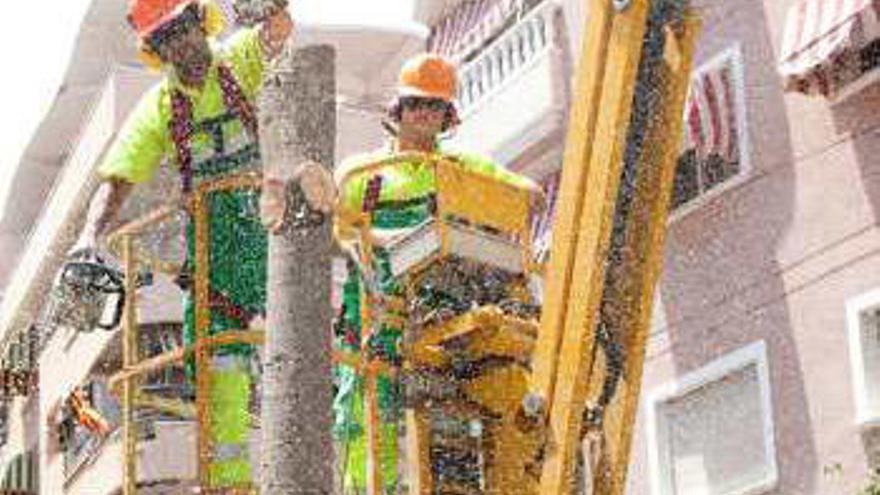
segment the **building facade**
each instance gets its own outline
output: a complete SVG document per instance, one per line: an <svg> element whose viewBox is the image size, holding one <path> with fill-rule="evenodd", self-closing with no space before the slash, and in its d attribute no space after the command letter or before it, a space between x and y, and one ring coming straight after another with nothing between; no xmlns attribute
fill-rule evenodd
<svg viewBox="0 0 880 495"><path fill-rule="evenodd" d="M880 165L877 161L880 99L877 2L865 1L779 0L692 1L703 22L687 105L662 277L658 288L629 480L629 494L855 494L880 462L878 325ZM499 1L423 2L433 28L429 46L459 59L464 77L460 101L466 121L454 140L482 150L541 181L553 197L562 157L562 135L589 2L563 0L536 2ZM537 225L539 248L548 244L553 208L549 218Z"/></svg>

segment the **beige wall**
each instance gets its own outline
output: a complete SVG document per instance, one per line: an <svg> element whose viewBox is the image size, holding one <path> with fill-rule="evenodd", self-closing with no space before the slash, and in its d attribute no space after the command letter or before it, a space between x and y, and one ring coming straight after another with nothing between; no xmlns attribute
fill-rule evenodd
<svg viewBox="0 0 880 495"><path fill-rule="evenodd" d="M870 131L880 123L880 85L840 103L783 92L775 65L789 0L724 0L697 2L706 23L697 53L697 65L737 42L743 55L751 169L742 183L670 223L660 295L662 307L658 310L644 383L645 394L748 343L764 339L768 346L779 482L774 494L852 494L864 482L867 465L863 436L856 424L845 311L846 300L880 286L880 230L876 227L880 202L880 178L875 157L880 151L880 140ZM629 493L650 494L644 413L639 420ZM827 475L825 471L840 464L842 471Z"/></svg>

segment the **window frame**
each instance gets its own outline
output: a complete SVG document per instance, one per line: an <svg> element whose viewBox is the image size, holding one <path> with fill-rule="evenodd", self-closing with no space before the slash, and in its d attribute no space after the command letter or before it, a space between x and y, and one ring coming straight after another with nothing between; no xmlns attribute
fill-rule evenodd
<svg viewBox="0 0 880 495"><path fill-rule="evenodd" d="M880 311L880 289L876 289L847 300L846 305L846 311L848 342L852 374L853 388L856 416L856 424L862 427L880 426L880 408L876 411L870 411L867 399L867 377L865 371L865 360L864 353L861 343L863 329L861 323L861 316L864 312L874 310Z"/></svg>
<svg viewBox="0 0 880 495"><path fill-rule="evenodd" d="M741 43L737 41L718 52L697 67L691 74L691 80L700 76L725 64L730 63L731 69L731 79L734 89L733 94L736 130L737 147L739 154L739 170L732 176L708 190L700 192L692 199L673 209L670 202L669 223L673 223L700 209L721 195L745 182L751 174L752 169L751 156L751 144L749 139L748 124L749 120L748 115L745 94L747 86L745 82L745 68ZM676 156L676 161L683 155L683 149Z"/></svg>
<svg viewBox="0 0 880 495"><path fill-rule="evenodd" d="M645 404L648 434L648 447L651 489L652 495L675 495L671 489L670 466L662 461L661 448L668 450L670 445L661 445L660 421L662 420L659 408L665 403L680 398L723 379L752 365L756 367L762 412L762 422L765 445L765 456L767 460L767 475L760 481L730 492L726 495L754 495L767 492L776 488L779 481L779 473L776 446L772 396L766 342L759 340L727 354L710 362L699 368L656 388L649 396Z"/></svg>

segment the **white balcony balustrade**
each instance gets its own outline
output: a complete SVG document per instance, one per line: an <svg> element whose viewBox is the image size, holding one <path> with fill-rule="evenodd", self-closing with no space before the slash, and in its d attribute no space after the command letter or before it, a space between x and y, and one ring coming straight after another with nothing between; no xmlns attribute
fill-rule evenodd
<svg viewBox="0 0 880 495"><path fill-rule="evenodd" d="M461 82L458 95L460 110L466 113L468 109L476 105L486 96L525 69L529 63L541 57L556 41L553 18L558 8L552 2L548 1L529 13L529 14L485 49L473 60L462 67L460 73Z"/></svg>
<svg viewBox="0 0 880 495"><path fill-rule="evenodd" d="M488 45L474 58L460 68L460 85L457 100L463 123L451 140L452 147L480 152L490 155L503 164L510 165L531 148L552 136L561 128L567 96L563 51L559 33L560 6L548 0L533 9L517 23Z"/></svg>

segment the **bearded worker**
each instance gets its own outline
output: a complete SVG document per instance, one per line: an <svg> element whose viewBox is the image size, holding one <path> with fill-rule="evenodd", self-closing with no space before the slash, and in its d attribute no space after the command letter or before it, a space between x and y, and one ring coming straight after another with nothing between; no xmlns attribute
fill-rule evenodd
<svg viewBox="0 0 880 495"><path fill-rule="evenodd" d="M132 0L129 6L128 20L137 35L141 59L151 66L164 71L165 77L143 96L125 123L98 170L103 181L91 203L86 222L74 252L94 252L108 232L124 202L137 185L151 180L163 162L174 168L179 178L180 193L185 199L202 183L242 172L261 170L255 101L269 62L278 56L294 25L283 1L276 2L252 28L241 29L220 46L212 41L224 28L224 16L215 4L205 0ZM270 187L276 196L258 200L254 191L236 190L212 193L208 199L210 270L210 334L245 329L265 314L267 267L267 233L260 218L260 207L284 211L283 187ZM215 348L211 363L208 429L212 450L207 475L210 488L241 486L253 483L247 445L251 424L249 412L253 347L243 343ZM310 206L328 213L332 207L332 193L320 190L320 184L333 182L317 164L299 164L296 172ZM195 240L193 220L187 215L186 236L187 258L181 280L192 280L195 264ZM190 347L194 342L194 296L188 292L185 305L184 342Z"/></svg>

